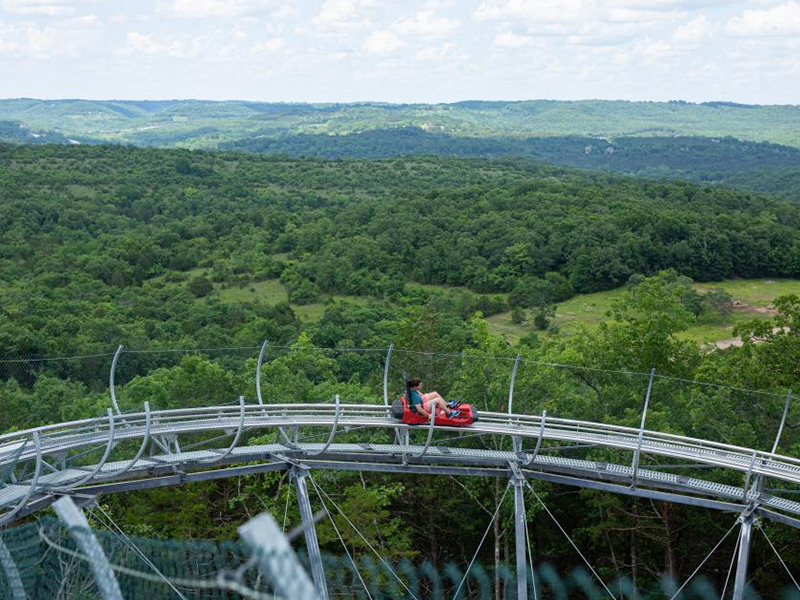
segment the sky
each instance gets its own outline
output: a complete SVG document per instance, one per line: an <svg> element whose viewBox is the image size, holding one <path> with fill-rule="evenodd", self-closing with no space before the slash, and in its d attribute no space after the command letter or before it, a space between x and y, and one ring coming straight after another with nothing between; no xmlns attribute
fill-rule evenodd
<svg viewBox="0 0 800 600"><path fill-rule="evenodd" d="M185 99L329 102L377 101L434 103L464 100L591 99L726 101L765 104L800 104L800 0L88 0L0 0L0 98Z"/></svg>

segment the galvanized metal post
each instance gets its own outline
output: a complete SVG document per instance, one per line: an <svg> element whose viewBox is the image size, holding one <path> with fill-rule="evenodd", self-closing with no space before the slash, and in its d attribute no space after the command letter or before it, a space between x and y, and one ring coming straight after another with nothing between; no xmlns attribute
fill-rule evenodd
<svg viewBox="0 0 800 600"><path fill-rule="evenodd" d="M388 382L388 378L390 365L390 361L392 353L394 348L394 344L390 344L386 357L385 361L383 381L383 386L384 402L385 406L389 407Z"/></svg>
<svg viewBox="0 0 800 600"><path fill-rule="evenodd" d="M308 475L307 470L301 467L293 467L292 472L296 488L300 513L302 518L312 575L317 592L321 600L329 600L325 577L314 520L309 498L306 481Z"/></svg>
<svg viewBox="0 0 800 600"><path fill-rule="evenodd" d="M527 600L527 594L528 590L527 581L528 562L526 548L526 517L524 501L524 492L525 480L518 471L513 477L514 493L515 519L515 541L516 563L517 591L517 600Z"/></svg>
<svg viewBox="0 0 800 600"><path fill-rule="evenodd" d="M787 396L782 417L777 435L772 448L771 453L774 454L777 450L782 434L785 424L792 397L792 390L788 390Z"/></svg>
<svg viewBox="0 0 800 600"><path fill-rule="evenodd" d="M10 591L12 600L28 600L26 592L20 576L19 571L11 554L1 537L0 539L0 567L5 575L6 580Z"/></svg>
<svg viewBox="0 0 800 600"><path fill-rule="evenodd" d="M751 511L741 517L741 534L739 544L736 574L732 600L744 600L745 589L747 584L748 567L751 535L755 517Z"/></svg>
<svg viewBox="0 0 800 600"><path fill-rule="evenodd" d="M70 497L64 496L54 503L53 507L59 519L68 529L70 535L80 549L88 558L94 578L103 600L124 600L113 571L102 547L94 535L82 511L78 508Z"/></svg>
<svg viewBox="0 0 800 600"><path fill-rule="evenodd" d="M514 363L509 387L508 408L507 412L510 416L512 414L513 402L513 396L515 381L521 356L520 354L517 354Z"/></svg>
<svg viewBox="0 0 800 600"><path fill-rule="evenodd" d="M655 368L652 368L650 372L648 384L642 416L640 428L637 440L637 447L634 456L632 467L632 483L635 487L637 481L638 471L645 424L652 388L655 372Z"/></svg>
<svg viewBox="0 0 800 600"><path fill-rule="evenodd" d="M288 540L272 516L266 513L262 513L238 528L239 533L245 543L251 548L258 559L258 567L270 582L276 595L286 598L298 598L313 600L320 600L318 593L293 551Z"/></svg>

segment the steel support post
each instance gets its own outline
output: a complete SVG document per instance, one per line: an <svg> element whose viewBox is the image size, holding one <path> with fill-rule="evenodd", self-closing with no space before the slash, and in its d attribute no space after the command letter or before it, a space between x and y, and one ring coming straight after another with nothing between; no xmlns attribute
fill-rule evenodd
<svg viewBox="0 0 800 600"><path fill-rule="evenodd" d="M517 472L513 477L514 493L515 521L515 540L516 562L517 592L517 600L527 600L527 581L528 559L526 549L526 517L524 501L524 491L525 481L521 474Z"/></svg>
<svg viewBox="0 0 800 600"><path fill-rule="evenodd" d="M325 577L314 520L307 488L306 479L308 475L307 470L301 467L293 467L292 472L297 493L299 508L302 519L313 580L320 600L329 600Z"/></svg>
<svg viewBox="0 0 800 600"><path fill-rule="evenodd" d="M745 589L747 585L750 545L752 529L755 519L754 513L749 512L741 517L741 534L739 544L737 564L733 596L732 600L744 600Z"/></svg>
<svg viewBox="0 0 800 600"><path fill-rule="evenodd" d="M636 487L638 476L638 471L640 462L641 448L643 440L644 430L650 399L655 372L655 368L652 368L650 372L643 410L640 428L637 440L637 445L632 465L632 485Z"/></svg>
<svg viewBox="0 0 800 600"><path fill-rule="evenodd" d="M389 373L391 356L394 348L394 344L390 344L385 360L383 379L383 386L384 404L387 408L389 405L388 380Z"/></svg>
<svg viewBox="0 0 800 600"><path fill-rule="evenodd" d="M70 535L78 547L89 559L89 565L93 573L94 578L103 600L124 600L113 570L102 547L94 535L82 510L78 508L70 497L64 496L54 503L53 507L59 519L68 529Z"/></svg>
<svg viewBox="0 0 800 600"><path fill-rule="evenodd" d="M776 453L782 434L790 406L792 398L792 390L789 390L786 399L784 409L779 427L779 429L771 451L772 455Z"/></svg>
<svg viewBox="0 0 800 600"><path fill-rule="evenodd" d="M521 356L520 354L517 354L513 364L513 368L509 388L508 405L507 412L510 416L513 412L513 396L516 377Z"/></svg>
<svg viewBox="0 0 800 600"><path fill-rule="evenodd" d="M320 600L317 591L293 551L288 540L270 514L262 513L238 528L241 538L253 551L258 560L259 569L269 581L276 595L286 598Z"/></svg>
<svg viewBox="0 0 800 600"><path fill-rule="evenodd" d="M16 564L9 550L0 537L0 567L5 575L5 577L12 600L27 600L27 595L25 590Z"/></svg>

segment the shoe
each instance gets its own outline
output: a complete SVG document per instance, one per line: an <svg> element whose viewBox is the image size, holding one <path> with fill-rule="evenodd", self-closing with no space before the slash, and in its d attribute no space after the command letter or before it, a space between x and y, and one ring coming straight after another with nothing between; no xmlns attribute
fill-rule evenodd
<svg viewBox="0 0 800 600"><path fill-rule="evenodd" d="M454 410L449 413L448 418L454 418L459 416L461 412L460 410Z"/></svg>
<svg viewBox="0 0 800 600"><path fill-rule="evenodd" d="M461 402L457 400L452 400L447 402L447 406L452 409L454 409L461 404Z"/></svg>

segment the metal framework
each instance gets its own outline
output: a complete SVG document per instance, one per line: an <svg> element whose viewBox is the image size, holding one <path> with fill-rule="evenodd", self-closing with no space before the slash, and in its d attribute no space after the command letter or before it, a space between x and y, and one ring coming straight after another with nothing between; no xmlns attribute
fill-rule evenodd
<svg viewBox="0 0 800 600"><path fill-rule="evenodd" d="M153 411L146 402L141 412L121 413L114 387L114 370L123 347L117 350L109 380L112 406L103 417L56 424L0 435L0 473L10 473L9 481L0 482L0 527L46 507L62 496L72 496L80 503L104 494L167 486L276 470L291 470L297 487L317 593L324 600L327 596L305 482L307 469L328 469L417 474L445 474L510 478L514 486L518 583L522 587L526 574L524 481L539 480L609 492L673 502L742 514L742 529L734 599L742 598L746 579L750 529L757 516L800 529L800 502L764 492L765 480L800 486L800 459L776 453L791 399L790 392L772 452L653 431L644 429L654 373L650 376L639 428L559 418L512 413L518 355L514 363L506 412L482 412L479 421L464 429L437 425L433 417L428 425L410 426L393 419L388 400L388 375L393 346L386 353L382 404L345 404L337 395L333 403L293 404L266 404L261 395L261 370L267 342L263 342L256 370L257 403L248 403L241 396L235 404ZM463 447L459 441L471 436L490 436L511 441L511 451ZM606 455L620 457L614 462L602 462L569 456L570 448L606 448ZM711 467L718 480L705 479L685 474L691 469ZM275 443L243 444L243 440L273 431ZM657 463L665 458L684 467L682 474ZM426 436L423 444L411 442L414 430ZM303 439L301 429L324 432ZM380 431L386 432L386 443L375 442ZM528 592L519 587L520 599ZM523 450L526 440L533 450Z"/></svg>

